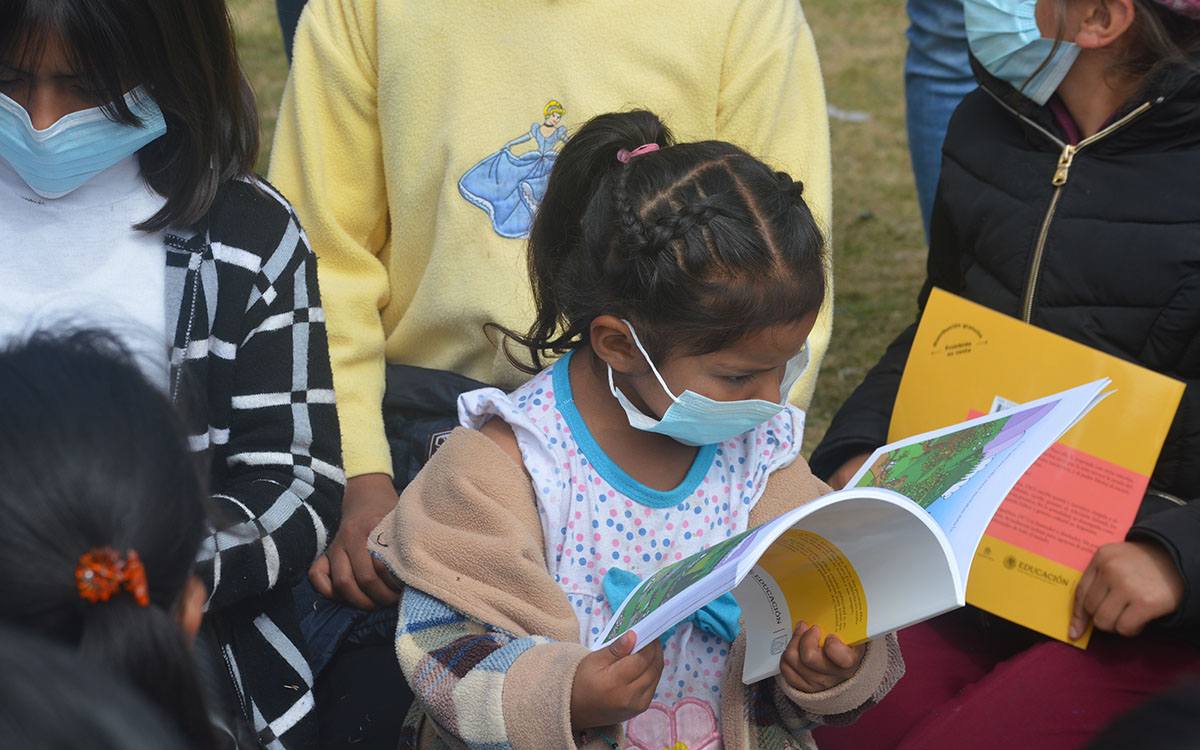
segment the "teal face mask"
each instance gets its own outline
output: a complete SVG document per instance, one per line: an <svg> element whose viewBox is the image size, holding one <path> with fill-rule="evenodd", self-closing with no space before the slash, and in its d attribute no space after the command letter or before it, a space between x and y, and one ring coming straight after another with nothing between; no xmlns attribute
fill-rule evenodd
<svg viewBox="0 0 1200 750"><path fill-rule="evenodd" d="M1037 26L1035 15L1037 0L964 0L964 14L969 45L972 53L988 72L1011 85L1039 105L1044 105L1062 82L1080 52L1080 48L1073 43L1061 42L1043 38Z"/></svg>
<svg viewBox="0 0 1200 750"><path fill-rule="evenodd" d="M807 344L787 364L781 385L779 402L769 402L758 399L731 401L716 401L687 389L677 397L669 389L640 342L631 324L623 320L628 327L635 343L660 385L673 401L660 420L656 420L637 409L615 385L611 365L608 369L609 389L625 411L629 424L634 428L667 436L689 446L699 446L723 442L734 438L754 428L781 413L786 407L786 400L793 387L807 369L809 361Z"/></svg>
<svg viewBox="0 0 1200 750"><path fill-rule="evenodd" d="M28 111L10 98L0 93L0 155L36 193L50 200L68 194L102 171L131 155L147 144L166 133L166 125L160 108L141 86L124 95L124 99L130 110L142 120L140 128L111 121L99 106L67 114L45 130L34 130Z"/></svg>

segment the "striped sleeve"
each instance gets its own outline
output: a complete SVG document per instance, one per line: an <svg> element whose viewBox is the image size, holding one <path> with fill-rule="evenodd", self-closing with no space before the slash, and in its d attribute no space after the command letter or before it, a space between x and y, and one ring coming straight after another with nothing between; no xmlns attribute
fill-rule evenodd
<svg viewBox="0 0 1200 750"><path fill-rule="evenodd" d="M335 532L345 480L340 461L340 441L322 306L319 299L315 258L290 206L265 184L261 201L279 203L236 243L215 231L209 243L218 274L243 280L244 310L217 309L205 354L213 379L232 383L227 427L210 427L208 436L193 438L212 441L214 468L213 498L224 524L206 539L199 559L209 573L210 609L223 607L299 580Z"/></svg>
<svg viewBox="0 0 1200 750"><path fill-rule="evenodd" d="M417 699L441 731L459 740L472 750L508 750L513 747L504 720L503 690L506 674L517 658L536 645L553 643L550 639L539 636L519 637L478 623L437 599L411 587L403 593L396 638L396 651L401 666Z"/></svg>

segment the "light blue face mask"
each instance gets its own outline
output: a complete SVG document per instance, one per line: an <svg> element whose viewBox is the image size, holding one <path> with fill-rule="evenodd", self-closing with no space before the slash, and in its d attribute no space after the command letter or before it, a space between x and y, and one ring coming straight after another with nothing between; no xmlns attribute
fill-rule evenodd
<svg viewBox="0 0 1200 750"><path fill-rule="evenodd" d="M781 413L786 407L786 400L793 387L807 369L809 362L807 342L798 354L787 362L780 390L780 401L775 403L758 399L730 401L716 401L687 389L677 397L672 393L641 344L631 324L623 320L629 329L637 348L642 354L662 388L673 400L661 419L656 420L637 409L614 384L612 367L608 367L608 381L610 390L624 410L630 425L634 428L667 436L689 446L697 446L719 443L737 437Z"/></svg>
<svg viewBox="0 0 1200 750"><path fill-rule="evenodd" d="M1061 41L1055 49L1055 40L1043 38L1037 26L1035 15L1037 0L964 0L964 14L969 45L973 55L991 74L1013 86L1039 105L1044 105L1059 86L1069 71L1081 49L1073 43Z"/></svg>
<svg viewBox="0 0 1200 750"><path fill-rule="evenodd" d="M131 155L147 144L166 133L166 124L160 108L141 86L123 96L128 108L143 121L141 126L131 126L111 121L99 106L65 115L45 130L35 130L28 113L20 104L0 93L0 157L7 161L34 192L49 200L68 194L102 171Z"/></svg>

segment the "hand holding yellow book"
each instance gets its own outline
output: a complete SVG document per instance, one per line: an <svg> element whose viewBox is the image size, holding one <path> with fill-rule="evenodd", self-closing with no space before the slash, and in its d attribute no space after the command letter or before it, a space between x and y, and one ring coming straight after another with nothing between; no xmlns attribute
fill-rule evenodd
<svg viewBox="0 0 1200 750"><path fill-rule="evenodd" d="M946 425L1094 378L1109 377L1117 391L1033 465L1005 500L976 552L967 590L967 602L1068 643L1085 647L1091 632L1074 642L1067 636L1074 588L1096 549L1105 543L1122 540L1133 521L1185 386L1180 382L934 288L925 309L909 355L890 424L889 440Z"/></svg>

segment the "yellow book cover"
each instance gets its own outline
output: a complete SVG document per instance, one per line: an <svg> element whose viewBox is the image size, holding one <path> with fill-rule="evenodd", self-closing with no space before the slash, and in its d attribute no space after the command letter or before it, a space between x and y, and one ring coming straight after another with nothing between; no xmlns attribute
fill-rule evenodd
<svg viewBox="0 0 1200 750"><path fill-rule="evenodd" d="M967 603L1081 648L1086 647L1091 629L1075 642L1067 634L1075 585L1098 546L1123 539L1134 518L1185 386L1180 382L935 288L926 306L908 358L890 425L889 440L934 429L1098 377L1109 377L1116 392L1034 463L1005 499L976 550L967 585Z"/></svg>

